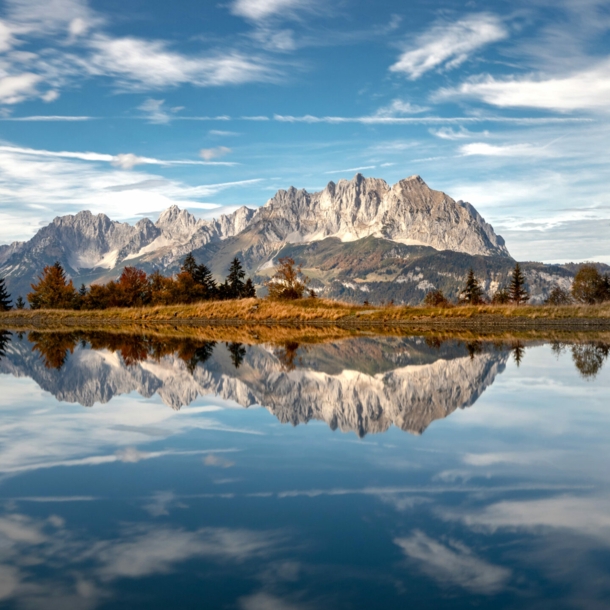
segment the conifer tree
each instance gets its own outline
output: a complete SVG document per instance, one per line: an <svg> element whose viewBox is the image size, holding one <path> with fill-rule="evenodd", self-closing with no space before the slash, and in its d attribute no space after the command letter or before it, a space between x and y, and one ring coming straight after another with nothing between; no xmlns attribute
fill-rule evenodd
<svg viewBox="0 0 610 610"><path fill-rule="evenodd" d="M235 257L232 262L229 271L225 284L226 286L226 298L233 299L242 298L245 284L244 282L245 272L239 259Z"/></svg>
<svg viewBox="0 0 610 610"><path fill-rule="evenodd" d="M0 311L9 311L12 307L12 302L8 293L5 286L5 282L4 278L0 278Z"/></svg>
<svg viewBox="0 0 610 610"><path fill-rule="evenodd" d="M72 281L67 279L61 263L57 262L50 266L46 266L43 271L36 284L31 284L32 292L26 295L32 309L39 309L43 308L54 309L70 309L74 307L76 298L76 293Z"/></svg>
<svg viewBox="0 0 610 610"><path fill-rule="evenodd" d="M251 278L248 278L245 283L243 291L243 297L246 298L256 298L256 291L253 283Z"/></svg>
<svg viewBox="0 0 610 610"><path fill-rule="evenodd" d="M212 274L208 267L204 264L197 264L192 275L194 280L202 289L202 298L207 299L212 298L216 292L217 286Z"/></svg>
<svg viewBox="0 0 610 610"><path fill-rule="evenodd" d="M87 294L87 288L85 284L83 282L78 292L78 293L81 298L85 297Z"/></svg>
<svg viewBox="0 0 610 610"><path fill-rule="evenodd" d="M509 297L511 302L517 305L527 302L529 299L529 293L526 287L526 280L518 262L516 264L511 279L508 292L509 292Z"/></svg>
<svg viewBox="0 0 610 610"><path fill-rule="evenodd" d="M192 252L189 252L186 256L183 262L181 267L181 271L189 273L194 277L198 266Z"/></svg>
<svg viewBox="0 0 610 610"><path fill-rule="evenodd" d="M22 296L20 294L16 300L15 305L16 309L21 310L23 310L25 307L25 301L24 301Z"/></svg>
<svg viewBox="0 0 610 610"><path fill-rule="evenodd" d="M471 268L468 273L466 284L461 293L461 300L471 305L478 305L483 303L483 291L476 277L475 277L473 269Z"/></svg>

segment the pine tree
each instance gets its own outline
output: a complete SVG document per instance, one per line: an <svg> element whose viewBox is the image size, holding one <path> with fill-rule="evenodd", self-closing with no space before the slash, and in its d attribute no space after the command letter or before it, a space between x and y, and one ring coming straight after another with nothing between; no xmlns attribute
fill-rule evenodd
<svg viewBox="0 0 610 610"><path fill-rule="evenodd" d="M195 282L202 287L202 297L205 299L209 299L215 296L217 288L216 283L210 270L205 264L197 264L192 275Z"/></svg>
<svg viewBox="0 0 610 610"><path fill-rule="evenodd" d="M189 273L194 277L198 266L192 252L189 252L186 256L183 262L181 267L181 271Z"/></svg>
<svg viewBox="0 0 610 610"><path fill-rule="evenodd" d="M243 280L246 275L241 263L237 257L235 257L232 262L226 279L227 293L226 298L233 299L243 298L242 297L245 284Z"/></svg>
<svg viewBox="0 0 610 610"><path fill-rule="evenodd" d="M527 302L529 299L529 293L526 287L526 280L518 262L516 264L511 279L509 287L509 296L511 302L517 305Z"/></svg>
<svg viewBox="0 0 610 610"><path fill-rule="evenodd" d="M5 282L4 278L0 278L0 311L9 311L12 307L12 302L8 293L5 286Z"/></svg>
<svg viewBox="0 0 610 610"><path fill-rule="evenodd" d="M248 278L245 283L243 291L243 297L246 298L256 298L256 291L253 283L251 278Z"/></svg>
<svg viewBox="0 0 610 610"><path fill-rule="evenodd" d="M78 292L78 293L81 298L84 298L87 294L87 288L85 284L83 282Z"/></svg>
<svg viewBox="0 0 610 610"><path fill-rule="evenodd" d="M21 310L23 310L25 307L25 301L24 301L22 296L20 294L16 300L15 305L16 309Z"/></svg>
<svg viewBox="0 0 610 610"><path fill-rule="evenodd" d="M72 281L67 279L61 263L57 262L53 265L45 267L39 279L38 283L31 285L33 291L26 296L32 309L70 309L74 307L76 299L76 293Z"/></svg>
<svg viewBox="0 0 610 610"><path fill-rule="evenodd" d="M470 269L467 277L466 284L461 293L461 300L471 305L478 305L483 303L483 291L476 277L475 277L473 269Z"/></svg>

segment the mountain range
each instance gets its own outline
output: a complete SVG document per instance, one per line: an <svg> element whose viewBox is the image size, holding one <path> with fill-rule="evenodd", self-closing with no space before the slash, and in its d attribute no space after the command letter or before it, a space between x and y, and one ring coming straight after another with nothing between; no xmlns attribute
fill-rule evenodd
<svg viewBox="0 0 610 610"><path fill-rule="evenodd" d="M125 266L136 266L150 272L156 269L169 274L177 272L184 255L192 250L198 260L205 263L219 279L225 276L231 260L238 255L259 289L272 272L279 257L291 255L309 277L312 285L322 296L356 302L420 303L427 291L437 287L451 297L457 297L469 269L473 268L489 297L506 282L515 262L502 239L469 202L456 201L442 192L431 189L418 175L389 186L384 180L356 175L353 179L330 183L317 194L293 188L281 190L258 210L244 207L215 220L202 220L174 205L161 213L156 223L145 217L134 225L113 221L103 214L94 215L88 211L56 218L28 241L0 246L0 271L13 295L26 294L44 266L59 260L76 286L115 279ZM568 289L576 270L568 266L523 263L534 302L543 300L556 284Z"/></svg>
<svg viewBox="0 0 610 610"><path fill-rule="evenodd" d="M359 338L310 346L295 350L294 366L287 366L282 348L264 345L244 346L242 360L237 368L226 345L216 344L205 361L192 369L175 354L130 363L117 350L88 348L86 339L77 343L60 368L54 368L38 353L35 342L14 336L0 361L0 374L32 378L44 391L49 392L58 400L90 407L96 404L108 402L117 396L136 392L147 398L158 395L166 405L177 410L206 395L215 395L244 407L263 406L282 423L304 424L312 420L322 421L332 428L362 436L385 431L393 425L407 432L420 434L434 421L448 416L456 410L472 406L504 369L510 354L509 348L482 345L472 352L463 343L448 341L435 348L420 338Z"/></svg>

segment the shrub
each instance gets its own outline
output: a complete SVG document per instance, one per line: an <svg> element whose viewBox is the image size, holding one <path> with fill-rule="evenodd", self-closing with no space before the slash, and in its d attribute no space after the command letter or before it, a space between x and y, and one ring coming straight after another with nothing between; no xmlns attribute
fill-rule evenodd
<svg viewBox="0 0 610 610"><path fill-rule="evenodd" d="M441 290L432 290L425 295L424 302L425 306L438 307L446 307L450 305L450 303Z"/></svg>

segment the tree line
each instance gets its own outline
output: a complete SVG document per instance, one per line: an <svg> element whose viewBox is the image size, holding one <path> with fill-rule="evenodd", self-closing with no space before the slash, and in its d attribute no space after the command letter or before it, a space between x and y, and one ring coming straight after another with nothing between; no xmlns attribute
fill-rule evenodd
<svg viewBox="0 0 610 610"><path fill-rule="evenodd" d="M112 307L140 307L158 305L187 304L207 300L223 300L256 297L256 292L252 280L247 278L241 262L236 256L231 263L228 274L224 282L219 284L215 281L210 270L203 264L198 264L191 252L185 258L176 277L162 275L158 270L149 275L143 270L133 267L125 267L117 280L112 280L104 284L93 284L88 287L83 284L77 291L71 279L67 278L65 271L59 262L46 266L39 277L37 282L31 285L32 291L26 296L31 309L74 309L87 310L104 309ZM10 297L6 292L4 282L0 279L0 304L4 304L4 309L11 309ZM16 303L17 309L24 309L25 303L20 296Z"/></svg>
<svg viewBox="0 0 610 610"><path fill-rule="evenodd" d="M545 301L546 305L595 304L610 301L610 275L600 273L596 266L592 264L586 264L581 266L575 276L570 291L557 285L553 288ZM508 285L499 289L489 301L486 297L480 281L476 277L472 268L469 271L464 287L459 296L458 304L480 305L487 304L497 305L512 304L520 305L529 302L530 296L525 275L517 262L514 268ZM424 301L426 305L440 307L453 305L441 290L434 290L426 294Z"/></svg>

